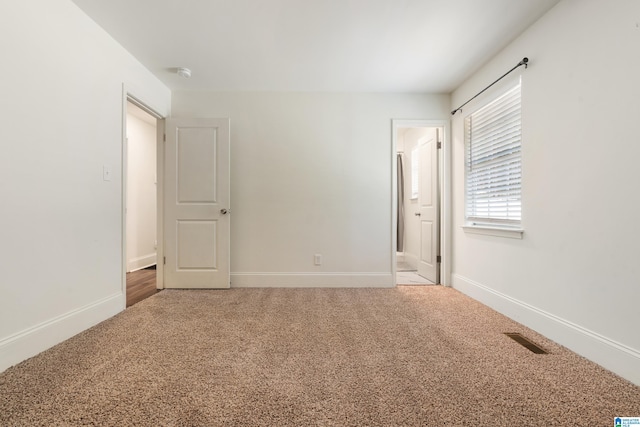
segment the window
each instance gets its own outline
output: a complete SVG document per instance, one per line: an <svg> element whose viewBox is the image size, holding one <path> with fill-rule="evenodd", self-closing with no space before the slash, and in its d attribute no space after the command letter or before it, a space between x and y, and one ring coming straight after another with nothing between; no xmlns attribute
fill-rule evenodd
<svg viewBox="0 0 640 427"><path fill-rule="evenodd" d="M466 213L467 225L476 226L494 226L510 228L519 228L521 219L521 86L519 84L500 97L471 114L465 118L466 188Z"/></svg>

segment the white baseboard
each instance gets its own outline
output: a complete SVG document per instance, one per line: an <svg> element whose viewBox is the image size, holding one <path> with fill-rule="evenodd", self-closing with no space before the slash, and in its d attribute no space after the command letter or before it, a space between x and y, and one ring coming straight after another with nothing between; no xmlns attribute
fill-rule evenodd
<svg viewBox="0 0 640 427"><path fill-rule="evenodd" d="M144 256L135 258L128 260L127 265L127 272L131 272L146 268L150 266L155 265L157 261L156 253L152 253Z"/></svg>
<svg viewBox="0 0 640 427"><path fill-rule="evenodd" d="M231 288L250 287L341 287L347 288L365 287L394 287L395 284L391 273L241 273L231 273Z"/></svg>
<svg viewBox="0 0 640 427"><path fill-rule="evenodd" d="M452 274L452 287L473 298L514 320L534 330L580 355L596 363L635 384L640 386L640 351L634 349L552 314L483 285L460 275Z"/></svg>
<svg viewBox="0 0 640 427"><path fill-rule="evenodd" d="M121 292L71 311L7 337L0 339L0 372L49 348L119 313L125 308L124 294Z"/></svg>

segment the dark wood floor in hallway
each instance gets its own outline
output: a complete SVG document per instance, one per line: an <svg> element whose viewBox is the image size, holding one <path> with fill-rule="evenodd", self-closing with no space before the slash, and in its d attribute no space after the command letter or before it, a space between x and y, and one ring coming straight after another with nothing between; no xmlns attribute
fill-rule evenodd
<svg viewBox="0 0 640 427"><path fill-rule="evenodd" d="M156 287L156 270L155 267L149 268L127 273L126 278L127 282L126 301L126 306L129 307L136 303L141 301L155 294L158 290Z"/></svg>

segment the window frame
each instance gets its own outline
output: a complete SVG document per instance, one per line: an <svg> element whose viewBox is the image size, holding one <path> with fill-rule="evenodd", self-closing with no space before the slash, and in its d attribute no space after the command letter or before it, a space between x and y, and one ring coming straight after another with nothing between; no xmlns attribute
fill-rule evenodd
<svg viewBox="0 0 640 427"><path fill-rule="evenodd" d="M464 145L464 220L463 231L471 233L521 239L524 231L522 227L522 144L523 140L522 133L522 80L518 77L516 81L511 81L508 85L504 85L500 91L495 91L491 99L486 99L463 118L462 126ZM485 111L495 108L503 100L518 88L518 94L514 96L518 102L517 111L518 115L517 124L519 133L516 145L509 143L509 149L517 148L517 159L513 152L503 156L493 157L484 163L485 167L493 162L498 163L500 168L498 173L509 173L512 166L509 162L504 161L505 158L511 158L513 163L517 163L516 173L519 174L517 207L520 214L518 218L509 218L510 214L508 207L504 211L506 218L496 218L497 215L473 215L471 204L474 195L470 195L470 165L471 157L470 152L472 141L469 140L468 123L475 116L476 120ZM485 143L480 148L494 149L494 147ZM502 114L510 108L499 107ZM487 211L491 210L491 202L488 202ZM507 185L512 186L513 184L509 178ZM495 188L489 187L489 191L496 191ZM471 121L471 129L473 132L473 121ZM487 176L491 176L491 172L486 172ZM483 166L483 161L478 163ZM509 206L509 202L504 202Z"/></svg>

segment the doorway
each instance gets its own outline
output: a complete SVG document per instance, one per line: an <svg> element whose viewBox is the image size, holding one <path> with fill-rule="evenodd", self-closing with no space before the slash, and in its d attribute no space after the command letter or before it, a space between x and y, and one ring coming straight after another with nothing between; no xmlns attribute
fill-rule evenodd
<svg viewBox="0 0 640 427"><path fill-rule="evenodd" d="M395 276L397 285L432 285L441 283L441 261L442 257L441 244L441 168L442 159L441 150L444 133L444 126L437 126L424 121L394 121L394 147L396 160L395 211Z"/></svg>
<svg viewBox="0 0 640 427"><path fill-rule="evenodd" d="M157 289L157 250L158 246L157 223L158 217L157 182L157 137L158 119L129 98L126 103L124 163L125 173L125 261L126 283L126 308L156 293Z"/></svg>

